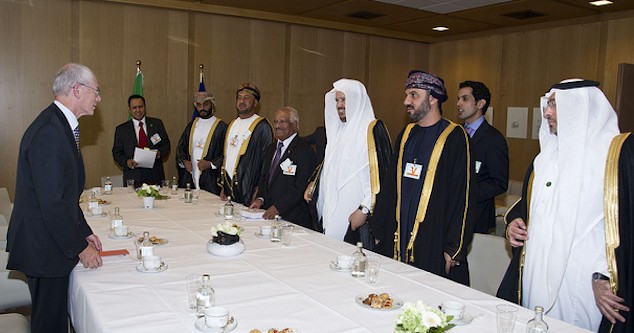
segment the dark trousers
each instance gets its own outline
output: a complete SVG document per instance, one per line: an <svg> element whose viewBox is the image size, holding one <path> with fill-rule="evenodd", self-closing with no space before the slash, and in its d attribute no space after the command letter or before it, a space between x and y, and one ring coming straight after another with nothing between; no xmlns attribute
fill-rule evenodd
<svg viewBox="0 0 634 333"><path fill-rule="evenodd" d="M57 278L44 278L28 277L28 284L32 300L31 319L31 333L68 333L68 318L67 307L69 276Z"/></svg>

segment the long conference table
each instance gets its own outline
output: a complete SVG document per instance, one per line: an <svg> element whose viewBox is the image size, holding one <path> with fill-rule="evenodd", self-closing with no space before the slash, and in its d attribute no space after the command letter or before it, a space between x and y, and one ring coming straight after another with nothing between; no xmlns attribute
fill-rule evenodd
<svg viewBox="0 0 634 333"><path fill-rule="evenodd" d="M115 188L112 194L98 196L111 203L103 207L109 216L95 218L87 215L87 221L102 241L104 250L127 249L131 255L103 257L104 265L98 269L90 270L78 265L71 274L69 293L69 311L73 326L78 333L200 332L195 326L196 314L188 307L186 275L209 273L216 298L216 306L226 307L237 322L234 332L248 332L254 328L265 332L270 328L292 328L301 333L320 332L354 333L369 332L393 332L394 323L401 310L382 311L361 307L355 300L355 296L386 292L407 302L423 301L427 304L435 306L446 300L456 300L466 304L466 312L474 318L471 324L453 327L449 332L496 332L496 305L510 303L389 258L382 257L378 283L373 285L348 273L333 271L329 265L338 255L352 253L356 249L352 245L328 238L322 234L299 227L295 228L292 245L287 247L255 236L261 226L271 221L242 219L235 222L244 229L240 237L247 249L237 256L221 257L207 253L207 243L211 237L210 228L225 220L215 214L222 203L218 197L202 191L197 205L179 199L183 190L169 199L157 201L154 209L143 209L143 200L126 188ZM119 240L110 238L110 219L115 207L119 207L125 223L137 236L148 230L151 235L168 240L165 245L155 246L154 253L162 257L168 268L159 274L138 272L133 239ZM545 317L551 332L590 332L552 318ZM519 307L514 333L525 332L527 321L533 317L533 312Z"/></svg>

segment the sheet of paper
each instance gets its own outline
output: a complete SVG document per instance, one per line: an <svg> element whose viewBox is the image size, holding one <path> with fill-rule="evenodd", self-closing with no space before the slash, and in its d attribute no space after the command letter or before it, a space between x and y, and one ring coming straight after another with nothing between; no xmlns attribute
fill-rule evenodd
<svg viewBox="0 0 634 333"><path fill-rule="evenodd" d="M157 154L157 150L143 149L136 147L133 159L138 163L137 167L146 168L152 168Z"/></svg>
<svg viewBox="0 0 634 333"><path fill-rule="evenodd" d="M528 107L507 107L507 125L506 136L510 138L518 138L525 139L527 134L527 125Z"/></svg>

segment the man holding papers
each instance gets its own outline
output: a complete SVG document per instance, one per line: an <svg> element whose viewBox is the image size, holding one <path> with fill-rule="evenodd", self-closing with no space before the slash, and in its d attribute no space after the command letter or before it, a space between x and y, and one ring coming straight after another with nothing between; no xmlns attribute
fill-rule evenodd
<svg viewBox="0 0 634 333"><path fill-rule="evenodd" d="M160 184L165 177L163 163L167 158L170 152L170 142L163 123L160 119L156 118L146 117L145 100L143 96L139 95L131 95L128 99L128 103L131 119L117 126L115 133L114 142L112 150L114 160L122 168L123 172L124 183L129 179L134 179L135 183L135 187L139 186L143 183L152 184ZM153 166L149 167L144 162L150 153L150 158L156 152L154 159ZM145 150L149 149L152 152L144 151L136 151L139 149Z"/></svg>

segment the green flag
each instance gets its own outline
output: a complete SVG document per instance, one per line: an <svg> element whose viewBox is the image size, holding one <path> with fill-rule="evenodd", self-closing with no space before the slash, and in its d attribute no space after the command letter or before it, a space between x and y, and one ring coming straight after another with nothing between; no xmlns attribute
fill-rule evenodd
<svg viewBox="0 0 634 333"><path fill-rule="evenodd" d="M137 68L137 73L134 82L132 94L143 96L143 74L140 69L141 68Z"/></svg>

